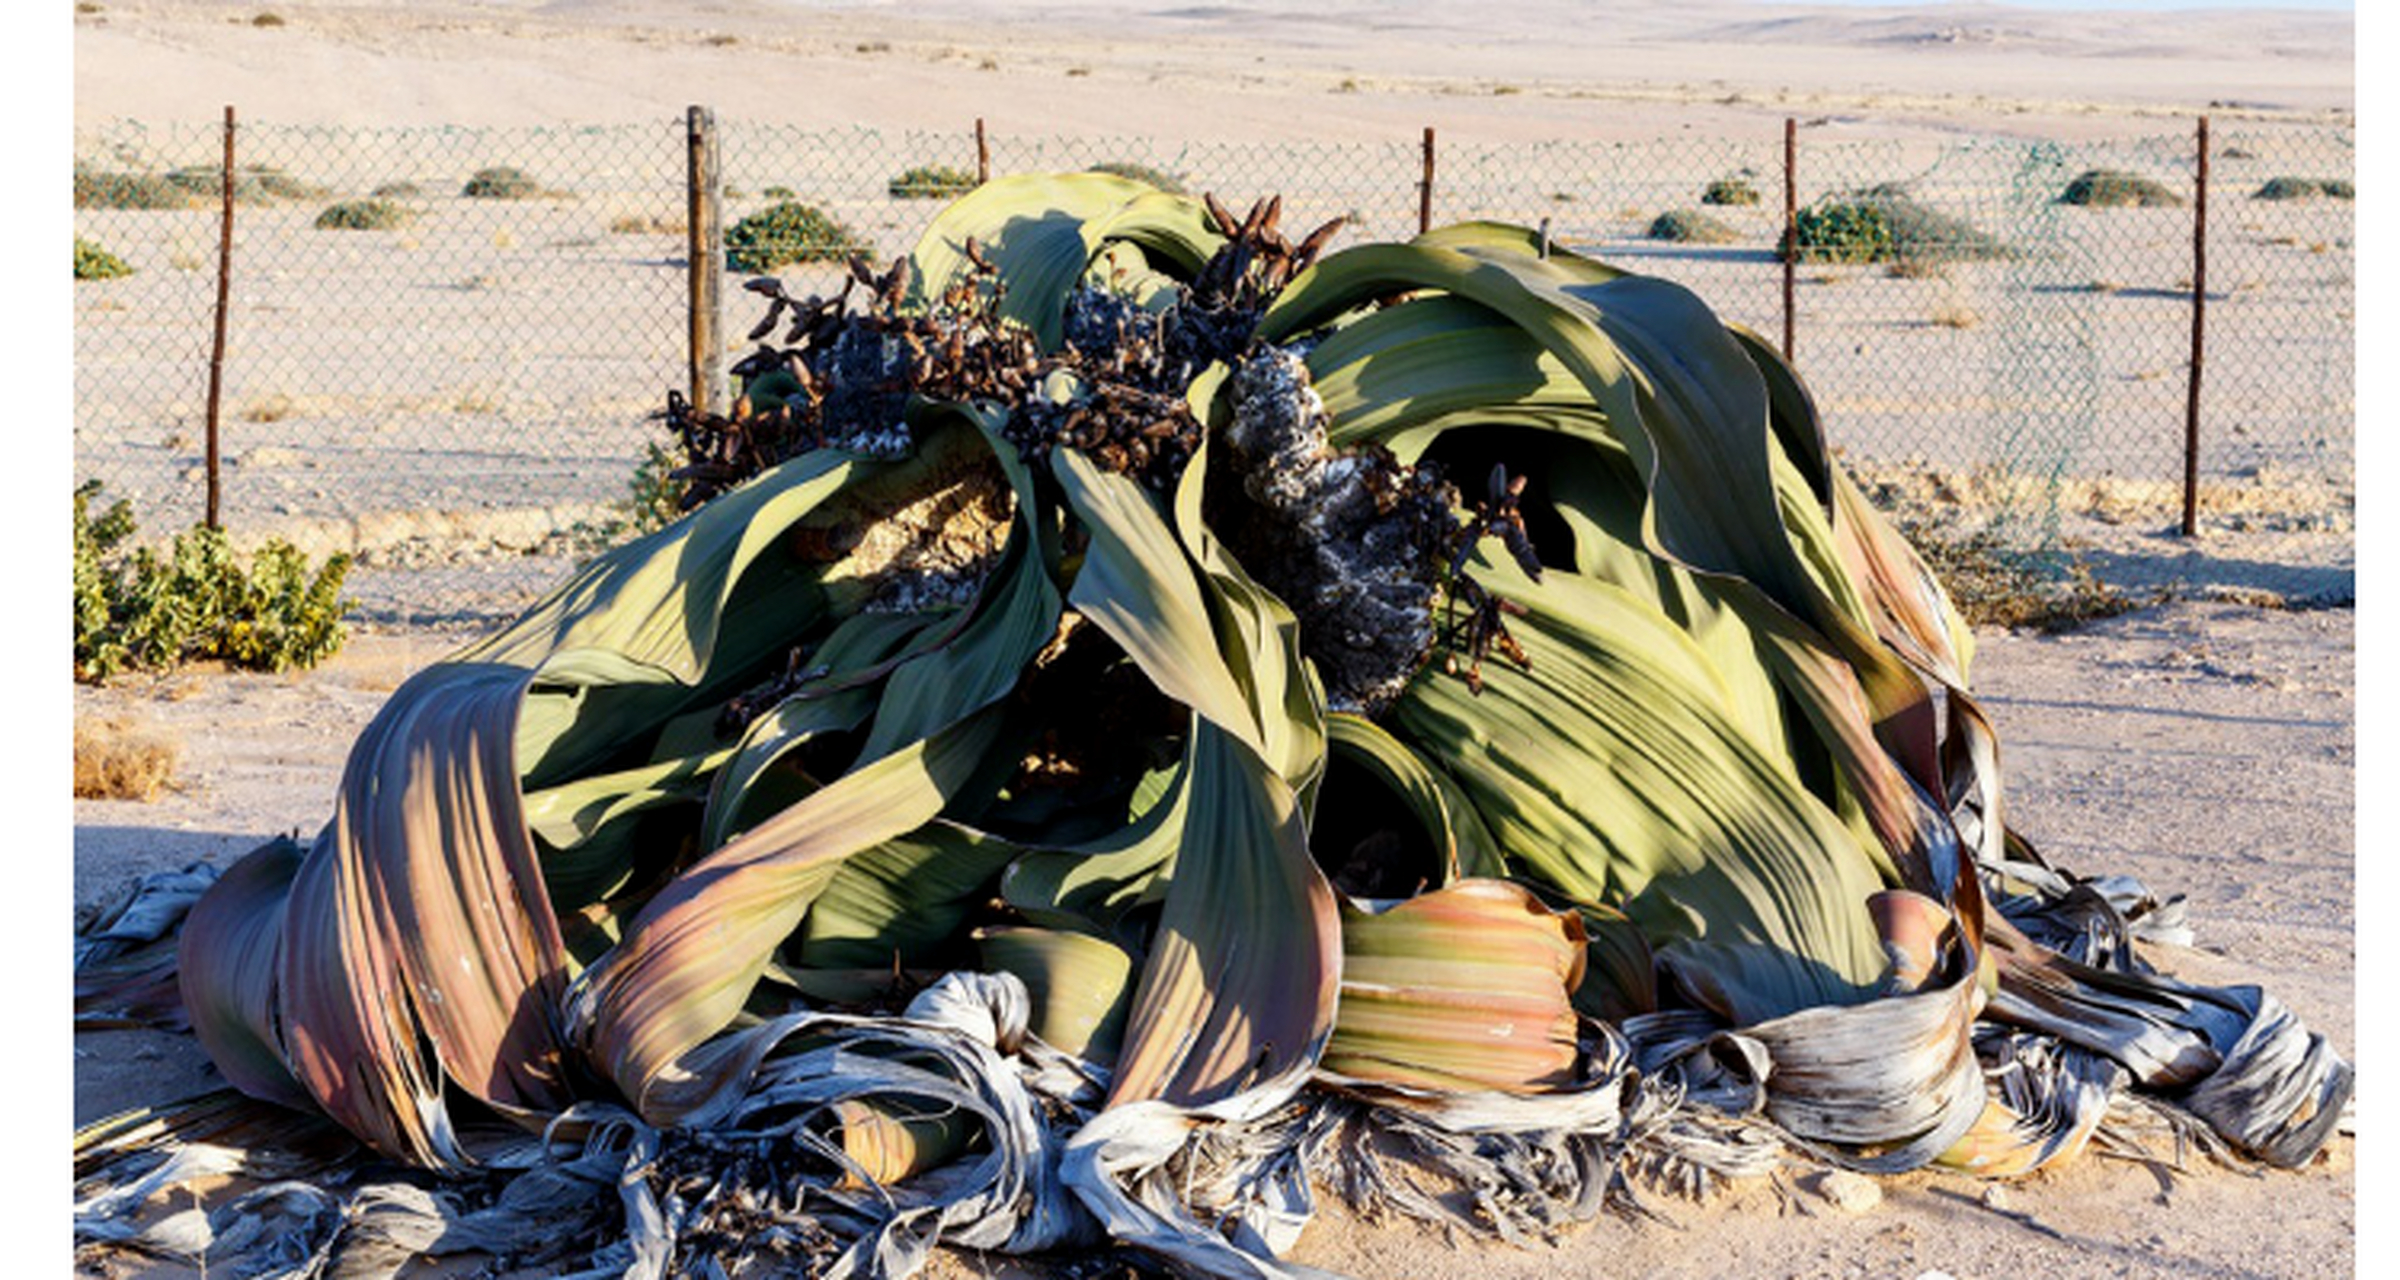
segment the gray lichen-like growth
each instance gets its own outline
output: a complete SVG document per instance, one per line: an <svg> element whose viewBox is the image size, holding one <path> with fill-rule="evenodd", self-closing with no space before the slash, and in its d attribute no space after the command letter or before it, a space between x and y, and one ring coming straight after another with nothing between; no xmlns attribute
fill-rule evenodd
<svg viewBox="0 0 2400 1280"><path fill-rule="evenodd" d="M1069 294L1064 311L1063 336L1065 343L1090 360L1106 363L1116 360L1130 348L1138 349L1158 343L1160 326L1159 317L1124 294L1086 285Z"/></svg>
<svg viewBox="0 0 2400 1280"><path fill-rule="evenodd" d="M826 444L892 460L909 454L914 438L903 420L909 393L909 351L900 336L861 325L845 328L824 356L821 381L825 389L821 418Z"/></svg>
<svg viewBox="0 0 2400 1280"><path fill-rule="evenodd" d="M1318 667L1332 708L1372 714L1391 702L1428 658L1435 638L1434 606L1454 495L1430 468L1404 466L1379 446L1338 452L1328 448L1326 412L1299 357L1286 349L1262 345L1240 360L1231 383L1233 414L1223 437L1235 456L1240 498L1257 518L1214 520L1247 570L1296 610L1305 651ZM1220 503L1238 500L1220 487L1212 499Z"/></svg>

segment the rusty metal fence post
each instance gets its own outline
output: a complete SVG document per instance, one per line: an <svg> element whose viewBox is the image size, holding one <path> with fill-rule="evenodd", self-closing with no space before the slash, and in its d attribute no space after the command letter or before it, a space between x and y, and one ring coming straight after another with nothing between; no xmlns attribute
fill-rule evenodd
<svg viewBox="0 0 2400 1280"><path fill-rule="evenodd" d="M975 122L975 139L977 162L976 180L979 186L990 181L990 156L984 118L978 117Z"/></svg>
<svg viewBox="0 0 2400 1280"><path fill-rule="evenodd" d="M2197 125L2197 165L2194 208L2191 345L2187 379L2182 518L2181 531L2185 539L2197 536L2198 467L2201 387L2205 352L2204 333L2206 307L2207 207L2210 166L2209 120L2201 115Z"/></svg>
<svg viewBox="0 0 2400 1280"><path fill-rule="evenodd" d="M1788 116L1784 122L1783 155L1783 213L1781 271L1782 356L1787 364L1794 360L1796 262L1798 255L1796 220L1796 120Z"/></svg>
<svg viewBox="0 0 2400 1280"><path fill-rule="evenodd" d="M1420 235L1431 229L1433 192L1435 176L1435 129L1428 125L1423 131L1422 144L1422 172L1419 187L1419 199L1418 220Z"/></svg>
<svg viewBox="0 0 2400 1280"><path fill-rule="evenodd" d="M211 529L220 529L221 476L220 430L224 358L227 338L235 192L236 119L233 105L224 107L221 170L220 232L213 330L205 415L205 525Z"/></svg>
<svg viewBox="0 0 2400 1280"><path fill-rule="evenodd" d="M689 321L688 336L689 397L695 412L715 412L724 381L723 343L719 331L723 253L718 142L712 110L694 105L687 110L687 212L686 225Z"/></svg>

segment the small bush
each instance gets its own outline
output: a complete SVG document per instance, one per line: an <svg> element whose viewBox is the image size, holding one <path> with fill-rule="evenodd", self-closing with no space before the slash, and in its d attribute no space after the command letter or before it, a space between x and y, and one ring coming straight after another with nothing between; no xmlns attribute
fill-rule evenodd
<svg viewBox="0 0 2400 1280"><path fill-rule="evenodd" d="M2116 170L2095 169L2084 172L2071 181L2058 198L2058 204L2094 207L2180 207L2185 203L2182 197L2152 179Z"/></svg>
<svg viewBox="0 0 2400 1280"><path fill-rule="evenodd" d="M278 14L271 12L263 12L254 16L251 20L251 25L258 28L269 28L286 26L286 20Z"/></svg>
<svg viewBox="0 0 2400 1280"><path fill-rule="evenodd" d="M325 188L295 179L274 166L237 166L234 173L234 197L238 203L261 204L282 200L307 200L323 198L328 192ZM221 197L224 183L223 167L211 165L179 168L168 173L166 179L204 201Z"/></svg>
<svg viewBox="0 0 2400 1280"><path fill-rule="evenodd" d="M887 188L892 197L900 199L947 199L962 195L974 189L976 182L974 175L953 167L938 165L920 165L909 169L891 179Z"/></svg>
<svg viewBox="0 0 2400 1280"><path fill-rule="evenodd" d="M1761 203L1760 193L1745 177L1727 177L1710 182L1700 196L1701 203L1716 206L1755 206Z"/></svg>
<svg viewBox="0 0 2400 1280"><path fill-rule="evenodd" d="M461 189L461 195L468 198L513 200L538 198L551 194L523 170L508 165L478 169Z"/></svg>
<svg viewBox="0 0 2400 1280"><path fill-rule="evenodd" d="M339 593L351 559L338 553L315 568L290 544L270 540L244 567L221 531L200 526L176 537L163 555L146 546L124 552L136 526L129 503L120 499L95 517L90 509L102 486L94 480L77 487L74 497L75 678L97 684L126 669L170 670L190 662L215 659L240 667L272 671L313 666L336 652L347 637L341 617L351 603Z"/></svg>
<svg viewBox="0 0 2400 1280"><path fill-rule="evenodd" d="M80 281L117 278L133 274L133 268L117 256L98 244L77 235L75 239L75 279Z"/></svg>
<svg viewBox="0 0 2400 1280"><path fill-rule="evenodd" d="M321 229L362 230L392 230L409 225L417 218L414 211L389 199L372 198L334 204L323 210L314 221L314 228Z"/></svg>
<svg viewBox="0 0 2400 1280"><path fill-rule="evenodd" d="M292 416L300 407L290 396L277 392L251 399L239 411L238 415L242 421L259 424L269 424L282 421Z"/></svg>
<svg viewBox="0 0 2400 1280"><path fill-rule="evenodd" d="M1731 243L1739 239L1738 233L1724 222L1695 211L1671 210L1658 215L1649 225L1647 235L1650 239L1682 243L1707 244Z"/></svg>
<svg viewBox="0 0 2400 1280"><path fill-rule="evenodd" d="M1142 182L1172 194L1188 194L1188 189L1180 178L1150 166L1137 163L1120 161L1095 164L1089 167L1090 172L1105 173Z"/></svg>
<svg viewBox="0 0 2400 1280"><path fill-rule="evenodd" d="M2321 197L2348 200L2354 199L2354 184L2348 179L2310 179L2286 176L2279 176L2269 180L2253 194L2256 199L2275 201L2307 200Z"/></svg>
<svg viewBox="0 0 2400 1280"><path fill-rule="evenodd" d="M150 802L170 785L181 753L177 744L167 737L121 720L78 717L74 725L73 793L75 798Z"/></svg>
<svg viewBox="0 0 2400 1280"><path fill-rule="evenodd" d="M607 228L613 234L641 235L646 234L682 234L686 229L687 223L681 218L652 214L629 214L615 217Z"/></svg>
<svg viewBox="0 0 2400 1280"><path fill-rule="evenodd" d="M77 165L74 174L74 207L131 210L187 209L197 207L201 202L192 191L159 174L100 171Z"/></svg>
<svg viewBox="0 0 2400 1280"><path fill-rule="evenodd" d="M1837 201L1797 211L1793 232L1802 261L1864 262L1889 260L1895 255L1893 229L1878 204Z"/></svg>
<svg viewBox="0 0 2400 1280"><path fill-rule="evenodd" d="M419 183L409 180L397 180L378 185L371 193L372 197L386 199L414 199L423 197L425 193L423 188Z"/></svg>
<svg viewBox="0 0 2400 1280"><path fill-rule="evenodd" d="M1964 330L1976 327L1980 322L1980 315L1960 298L1950 297L1936 304L1929 315L1928 322L1937 327L1955 330Z"/></svg>
<svg viewBox="0 0 2400 1280"><path fill-rule="evenodd" d="M1934 571L1964 620L1974 627L1992 626L2052 633L2073 630L2089 622L2123 614L2145 603L2097 580L2082 561L2020 550L1988 530L1962 530L1932 518L1896 511L1893 524Z"/></svg>
<svg viewBox="0 0 2400 1280"><path fill-rule="evenodd" d="M1821 201L1795 214L1794 236L1801 261L1886 262L1909 260L1930 263L2005 257L2005 246L1967 224L1919 205L1896 186L1884 185Z"/></svg>
<svg viewBox="0 0 2400 1280"><path fill-rule="evenodd" d="M676 457L655 443L645 443L645 456L628 482L628 496L624 503L627 531L637 536L663 529L683 514L682 500L685 484L673 474L680 465Z"/></svg>
<svg viewBox="0 0 2400 1280"><path fill-rule="evenodd" d="M843 261L855 255L873 256L872 245L814 206L787 200L740 219L725 235L727 265L730 270L747 273L769 273L786 264L825 261Z"/></svg>
<svg viewBox="0 0 2400 1280"><path fill-rule="evenodd" d="M772 185L763 189L761 193L762 197L769 200L791 200L797 198L797 193L793 188L782 185Z"/></svg>

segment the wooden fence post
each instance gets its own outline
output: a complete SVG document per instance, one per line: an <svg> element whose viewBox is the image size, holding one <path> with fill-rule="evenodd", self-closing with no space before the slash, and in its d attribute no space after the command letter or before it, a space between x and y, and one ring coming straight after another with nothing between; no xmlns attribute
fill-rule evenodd
<svg viewBox="0 0 2400 1280"><path fill-rule="evenodd" d="M2207 116L2200 116L2197 125L2198 164L2195 182L2191 346L2188 370L2184 462L2184 488L2181 532L2186 539L2197 536L2198 465L2201 387L2205 352L2204 327L2206 304L2207 228L2207 201L2210 159L2209 125Z"/></svg>
<svg viewBox="0 0 2400 1280"><path fill-rule="evenodd" d="M987 183L990 179L989 151L984 118L978 117L975 122L975 140L977 163L977 185Z"/></svg>
<svg viewBox="0 0 2400 1280"><path fill-rule="evenodd" d="M206 405L205 438L205 525L211 529L221 529L221 482L220 437L223 367L227 336L235 195L235 145L236 123L234 106L224 107L222 149L220 237L214 320Z"/></svg>
<svg viewBox="0 0 2400 1280"><path fill-rule="evenodd" d="M1783 171L1783 224L1781 277L1782 311L1782 355L1787 365L1794 359L1795 303L1795 277L1798 252L1796 225L1796 120L1788 116L1784 123Z"/></svg>
<svg viewBox="0 0 2400 1280"><path fill-rule="evenodd" d="M713 111L696 105L687 109L687 176L688 350L689 396L694 412L714 412L724 384L723 349L719 326L722 275L724 268L721 219L719 158Z"/></svg>
<svg viewBox="0 0 2400 1280"><path fill-rule="evenodd" d="M1421 234L1431 229L1432 205L1435 174L1435 129L1429 125L1423 130L1422 147L1422 174L1419 193L1419 229Z"/></svg>

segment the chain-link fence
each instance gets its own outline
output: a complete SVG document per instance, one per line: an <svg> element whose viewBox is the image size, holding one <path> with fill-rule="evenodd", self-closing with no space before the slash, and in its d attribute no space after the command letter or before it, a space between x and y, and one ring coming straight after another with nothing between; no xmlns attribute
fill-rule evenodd
<svg viewBox="0 0 2400 1280"><path fill-rule="evenodd" d="M1467 145L1428 136L1383 144L1170 144L1153 140L813 131L729 121L716 126L717 211L737 284L761 228L821 238L824 259L774 267L795 294L831 290L849 249L896 257L975 175L1110 166L1241 206L1280 193L1290 229L1349 219L1335 245L1413 235L1421 218L1548 224L1555 242L1691 286L1726 319L1782 341L1789 293L1791 343L1843 459L1879 498L2005 530L2019 546L2073 549L2107 580L2253 588L2292 598L2348 598L2354 552L2352 154L2347 132L2260 128L2211 140L2205 280L2193 237L2199 153L2194 136L2071 145L1983 139L1939 144L1837 140L1810 126L1743 139ZM370 617L487 621L511 614L611 531L649 446L666 438L648 416L688 380L687 120L597 129L310 129L241 124L218 412L223 523L238 540L283 535L313 552L354 551L353 591ZM163 129L121 124L77 136L77 233L132 269L77 287L77 474L127 498L154 535L199 519L216 307L224 128L213 122ZM2205 305L2194 498L2198 538L2182 538L2196 282ZM720 332L737 352L758 300L727 287Z"/></svg>

